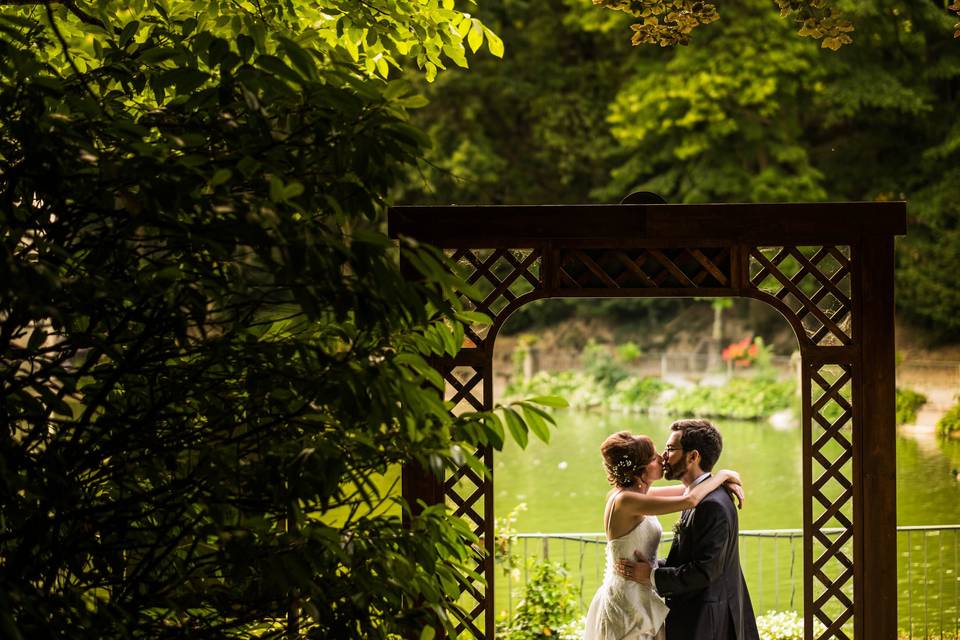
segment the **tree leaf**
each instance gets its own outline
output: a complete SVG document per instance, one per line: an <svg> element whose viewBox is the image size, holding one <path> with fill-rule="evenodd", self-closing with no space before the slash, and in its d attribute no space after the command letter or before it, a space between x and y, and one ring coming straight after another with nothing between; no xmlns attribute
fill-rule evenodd
<svg viewBox="0 0 960 640"><path fill-rule="evenodd" d="M210 76L206 73L194 68L188 67L181 67L167 71L162 74L163 83L167 86L174 85L177 93L182 95L191 93L209 80Z"/></svg>
<svg viewBox="0 0 960 640"><path fill-rule="evenodd" d="M281 47L295 67L301 73L303 77L313 80L318 79L318 72L315 59L311 53L292 40L283 36L278 36Z"/></svg>
<svg viewBox="0 0 960 640"><path fill-rule="evenodd" d="M565 408L569 407L569 404L565 398L558 396L536 396L534 397L526 398L525 401L538 404L549 407L556 408Z"/></svg>
<svg viewBox="0 0 960 640"><path fill-rule="evenodd" d="M125 24L120 36L119 43L121 48L126 47L129 42L133 39L137 32L139 27L139 22L135 20Z"/></svg>
<svg viewBox="0 0 960 640"><path fill-rule="evenodd" d="M475 54L482 45L484 32L482 24L478 20L474 19L471 22L471 27L467 37L468 43L471 49Z"/></svg>
<svg viewBox="0 0 960 640"><path fill-rule="evenodd" d="M431 366L418 354L407 352L394 355L393 361L397 364L408 366L426 379L432 385L439 390L443 391L445 387L443 379L441 375L435 368Z"/></svg>
<svg viewBox="0 0 960 640"><path fill-rule="evenodd" d="M528 441L528 431L527 427L519 415L512 409L508 407L503 407L502 409L505 421L512 436L517 443L521 448L525 449Z"/></svg>
<svg viewBox="0 0 960 640"><path fill-rule="evenodd" d="M484 28L484 32L486 39L489 52L494 56L498 58L502 58L504 54L504 45L502 39L489 29Z"/></svg>
<svg viewBox="0 0 960 640"><path fill-rule="evenodd" d="M40 326L36 326L31 334L26 348L30 351L35 351L41 347L45 341L48 335L45 329Z"/></svg>
<svg viewBox="0 0 960 640"><path fill-rule="evenodd" d="M526 423L531 431L541 440L546 443L549 443L550 435L549 428L541 415L531 407L521 402L521 405Z"/></svg>

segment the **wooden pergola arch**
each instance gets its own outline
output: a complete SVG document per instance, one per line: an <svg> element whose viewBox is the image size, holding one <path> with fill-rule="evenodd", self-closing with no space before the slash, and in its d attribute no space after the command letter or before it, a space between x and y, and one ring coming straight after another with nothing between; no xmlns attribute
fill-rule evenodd
<svg viewBox="0 0 960 640"><path fill-rule="evenodd" d="M905 233L906 203L548 205L544 206L404 206L391 208L388 218L391 237L408 236L444 249L462 269L467 280L485 291L484 301L470 305L494 319L491 327L468 327L467 335L474 345L436 364L452 391L449 398L480 410L493 408L493 346L498 330L513 311L531 300L554 297L751 297L773 306L790 322L798 338L802 360L803 532L805 639L814 639L814 620L824 625L817 638L895 639L897 635L895 463L894 236ZM482 478L465 468L442 479L411 467L403 471L403 494L413 504L446 502L483 538L486 553L478 553L478 573L485 576L487 584L462 584L468 615L457 622L461 637L493 639L493 476ZM492 451L477 452L492 471Z"/></svg>

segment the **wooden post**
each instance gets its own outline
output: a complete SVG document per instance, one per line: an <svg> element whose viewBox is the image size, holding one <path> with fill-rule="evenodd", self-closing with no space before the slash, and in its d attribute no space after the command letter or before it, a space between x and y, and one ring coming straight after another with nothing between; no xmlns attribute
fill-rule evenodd
<svg viewBox="0 0 960 640"><path fill-rule="evenodd" d="M895 384L894 323L894 241L892 236L871 235L862 238L855 273L859 274L859 292L855 292L854 299L859 301L860 311L856 326L859 331L860 353L859 382L856 386L855 406L860 417L858 426L860 434L855 445L859 447L858 489L854 497L859 503L859 523L855 535L855 599L859 629L854 630L859 638L894 640L897 636L897 590Z"/></svg>

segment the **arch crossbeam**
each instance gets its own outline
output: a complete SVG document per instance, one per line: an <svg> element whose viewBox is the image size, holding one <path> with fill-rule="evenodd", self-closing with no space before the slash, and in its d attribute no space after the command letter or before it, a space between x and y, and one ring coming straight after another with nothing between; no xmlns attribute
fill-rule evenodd
<svg viewBox="0 0 960 640"><path fill-rule="evenodd" d="M465 333L473 345L434 364L448 382L449 399L473 409L492 409L493 350L497 332L509 315L528 301L553 297L750 297L774 306L789 322L797 335L802 361L803 498L805 638L814 639L814 620L824 625L817 638L896 638L895 415L893 308L893 239L905 232L905 203L725 204L672 205L668 204L394 207L388 216L391 237L408 236L446 250L461 276L482 292L482 300L463 302L493 318L491 326L470 326ZM478 571L487 581L463 585L461 604L468 615L457 626L465 638L493 638L493 498L492 451L478 453L491 471L488 477L462 472L441 479L415 469L403 469L404 495L411 504L447 502L482 537L484 549L477 549Z"/></svg>

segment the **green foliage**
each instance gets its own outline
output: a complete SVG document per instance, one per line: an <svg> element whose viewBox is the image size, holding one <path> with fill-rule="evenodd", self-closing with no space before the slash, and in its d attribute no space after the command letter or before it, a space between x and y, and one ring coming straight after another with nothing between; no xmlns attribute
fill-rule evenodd
<svg viewBox="0 0 960 640"><path fill-rule="evenodd" d="M610 410L631 413L649 411L657 402L662 393L672 386L668 383L653 377L629 376L620 380L612 387L587 372L581 371L570 371L554 372L540 371L527 382L513 381L506 388L506 396L511 399L526 396L548 395L563 398L573 410Z"/></svg>
<svg viewBox="0 0 960 640"><path fill-rule="evenodd" d="M642 350L637 344L631 341L629 341L616 347L616 356L619 361L625 364L630 364L637 361L642 356Z"/></svg>
<svg viewBox="0 0 960 640"><path fill-rule="evenodd" d="M960 307L960 294L952 283L960 252L960 206L954 198L960 197L960 189L956 186L960 178L960 170L956 169L957 154L953 154L943 170L944 180L925 189L911 209L919 215L908 236L898 242L897 281L897 304L907 317L926 329L935 341L948 341L960 338L960 318L957 311ZM960 149L960 126L954 140Z"/></svg>
<svg viewBox="0 0 960 640"><path fill-rule="evenodd" d="M572 408L581 410L596 409L611 409L627 412L647 411L670 385L656 378L631 377L624 365L634 362L640 355L640 349L633 341L609 348L589 339L581 354L582 370L557 372L540 371L527 381L522 379L522 360L532 339L521 336L513 353L514 363L514 376L505 391L507 397L512 399L527 396L551 396L564 399Z"/></svg>
<svg viewBox="0 0 960 640"><path fill-rule="evenodd" d="M512 381L505 390L506 398L515 398L534 395L545 395L563 397L572 409L583 410L602 407L606 401L609 393L609 388L602 385L592 376L582 371L565 371L554 373L542 371L534 375L527 383L519 379Z"/></svg>
<svg viewBox="0 0 960 640"><path fill-rule="evenodd" d="M571 408L578 410L600 409L631 413L636 412L647 412L656 407L672 415L734 418L739 419L765 419L777 412L793 408L797 405L796 386L791 380L785 382L764 376L749 378L732 378L722 386L700 385L686 389L677 388L671 397L663 394L673 386L659 378L631 376L622 379L612 386L584 371L567 371L555 373L540 371L527 383L517 382L509 384L506 391L508 399L528 395L550 395L564 398ZM834 405L830 404L823 410L826 416Z"/></svg>
<svg viewBox="0 0 960 640"><path fill-rule="evenodd" d="M627 377L628 372L605 345L602 345L591 339L585 346L581 354L581 364L585 372L606 388L614 387L617 383Z"/></svg>
<svg viewBox="0 0 960 640"><path fill-rule="evenodd" d="M946 437L954 437L960 434L960 404L956 404L949 409L937 423L936 427L938 435Z"/></svg>
<svg viewBox="0 0 960 640"><path fill-rule="evenodd" d="M399 465L414 463L436 472L466 464L485 473L472 451L482 445L502 446L505 435L549 437L549 417L530 402L454 418L437 391L444 385L427 358L455 354L463 342L463 323L479 319L463 310L456 289L466 290L440 252L402 240L402 250L422 280L413 284L400 274L395 245L383 234L386 191L425 153L426 137L409 124L407 110L423 103L406 81L393 81L401 64L415 62L429 79L449 61L461 66L482 39L496 55L500 42L481 23L444 3L207 3L132 1L42 4L5 9L0 26L0 336L5 348L0 364L0 499L4 505L0 560L0 614L5 638L280 637L293 619L308 637L409 637L426 627L451 626L461 581L474 579L476 536L441 504L415 514L389 482Z"/></svg>
<svg viewBox="0 0 960 640"><path fill-rule="evenodd" d="M503 326L502 333L509 334L535 331L573 318L580 319L600 318L616 322L619 326L629 326L646 333L653 332L671 319L688 304L686 300L677 298L659 298L655 299L633 298L590 299L576 298L554 298L529 303L524 305L510 316L509 320ZM579 349L585 347L585 340L567 345Z"/></svg>
<svg viewBox="0 0 960 640"><path fill-rule="evenodd" d="M794 407L797 402L796 387L793 382L782 382L760 379L733 378L721 386L700 385L689 389L681 389L665 403L665 409L672 415L707 417L715 416L742 419L760 419L769 417L773 413Z"/></svg>
<svg viewBox="0 0 960 640"><path fill-rule="evenodd" d="M605 125L605 105L612 99L619 81L630 71L622 60L631 47L606 34L584 32L581 20L598 19L604 14L578 0L549 0L533 3L523 0L507 0L479 5L477 14L510 44L510 52L502 62L478 55L471 73L444 73L427 91L432 102L418 114L417 121L436 143L426 162L416 169L398 197L409 202L444 204L457 203L505 204L582 202L592 186L605 183L611 162L605 157L613 142Z"/></svg>
<svg viewBox="0 0 960 640"><path fill-rule="evenodd" d="M916 419L919 408L923 406L927 401L927 397L920 393L910 389L906 389L896 388L896 424L912 424Z"/></svg>
<svg viewBox="0 0 960 640"><path fill-rule="evenodd" d="M705 31L695 47L677 49L664 56L642 56L633 65L634 73L621 86L614 101L610 104L608 122L625 160L612 172L613 179L595 193L607 201L635 190L649 190L661 194L668 202L817 200L824 199L823 174L812 165L809 151L804 144L802 122L810 110L808 88L822 81L822 62L815 46L792 35L786 24L769 15L769 4L761 0L750 0L728 7L728 21Z"/></svg>
<svg viewBox="0 0 960 640"><path fill-rule="evenodd" d="M509 640L534 640L544 638L557 638L573 640L581 636L578 621L574 620L579 609L575 587L565 567L559 563L530 558L530 578L525 587L523 596L516 608L512 619L498 621L497 630L497 637Z"/></svg>
<svg viewBox="0 0 960 640"><path fill-rule="evenodd" d="M629 15L570 0L532 3L510 0L477 11L507 37L515 54L496 67L485 56L474 62L474 74L446 73L430 89L432 104L415 115L437 140L427 164L410 179L402 198L415 203L512 203L617 202L633 190L653 190L672 202L909 200L909 234L897 244L897 303L899 312L941 341L960 338L960 298L952 279L960 259L960 126L956 122L960 57L953 35L957 18L940 3L887 0L823 3L777 0L789 16L781 19L767 0L717 4L723 19L697 29L691 46L666 49L626 45ZM603 313L629 317L625 301L568 300L521 308L511 319L509 330L529 330L561 318ZM825 22L840 18L855 24L855 44L830 53L817 45L846 33ZM660 15L675 3L630 3ZM821 42L797 37L798 28ZM668 25L660 16L653 26Z"/></svg>
<svg viewBox="0 0 960 640"><path fill-rule="evenodd" d="M527 510L527 503L520 502L504 517L495 517L494 525L495 549L495 563L500 566L504 576L508 576L522 565L523 555L514 552L514 546L517 532L516 525L520 513Z"/></svg>
<svg viewBox="0 0 960 640"><path fill-rule="evenodd" d="M645 412L655 405L663 392L673 386L659 378L633 376L621 380L614 388L607 402L610 410L625 412Z"/></svg>

